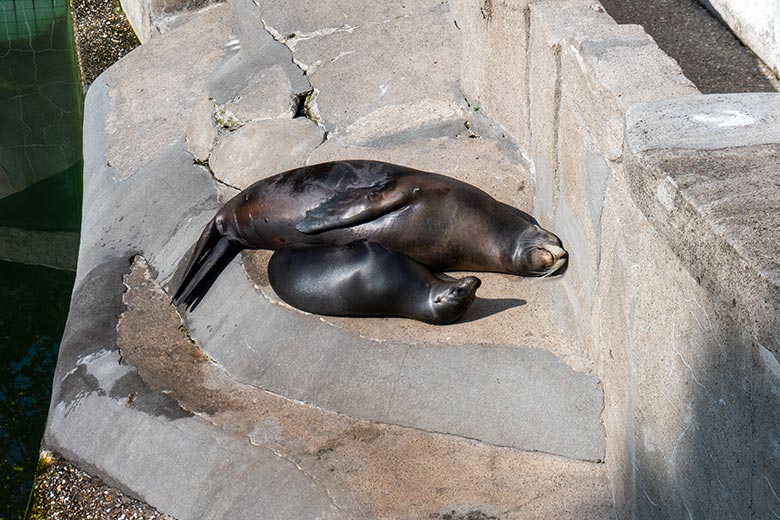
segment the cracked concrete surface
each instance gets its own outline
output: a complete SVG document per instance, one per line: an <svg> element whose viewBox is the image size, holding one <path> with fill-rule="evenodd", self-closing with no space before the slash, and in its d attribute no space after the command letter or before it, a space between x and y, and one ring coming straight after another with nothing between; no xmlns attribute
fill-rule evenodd
<svg viewBox="0 0 780 520"><path fill-rule="evenodd" d="M601 465L538 454L533 454L418 430L358 420L285 398L238 382L212 361L188 335L168 297L154 281L144 260L136 257L125 280L124 311L118 324L118 341L123 363L136 368L145 384L174 398L181 407L233 435L243 437L258 449L267 449L299 470L327 495L343 518L424 518L454 509L465 512L479 510L503 519L562 518L608 518L611 504Z"/></svg>
<svg viewBox="0 0 780 520"><path fill-rule="evenodd" d="M489 284L462 323L439 328L402 319L323 320L275 303L265 280L265 253L247 252L229 266L196 311L179 317L165 296L178 283L179 264L219 205L255 180L293 166L346 158L377 159L448 174L476 185L509 204L528 210L532 203L529 162L507 131L460 89L461 33L447 4L430 0L356 7L349 1L329 11L334 19L308 18L319 3L303 2L288 10L273 2L236 1L187 16L184 24L155 38L93 83L87 98L85 168L85 218L74 308L62 354L45 445L70 461L176 518L612 518L612 501L604 471L603 393L588 353L573 334L559 280L534 281L488 274ZM122 297L121 278L136 255L126 282L128 290ZM181 82L169 80L179 67L188 67Z"/></svg>

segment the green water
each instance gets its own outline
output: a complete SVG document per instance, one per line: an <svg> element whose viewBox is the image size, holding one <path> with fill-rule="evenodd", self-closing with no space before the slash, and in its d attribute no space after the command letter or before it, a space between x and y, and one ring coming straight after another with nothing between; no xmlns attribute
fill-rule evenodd
<svg viewBox="0 0 780 520"><path fill-rule="evenodd" d="M52 376L68 310L76 260L73 245L77 241L80 221L82 161L81 150L82 97L75 58L71 23L66 0L0 0L0 520L23 519L29 496L49 404Z"/></svg>

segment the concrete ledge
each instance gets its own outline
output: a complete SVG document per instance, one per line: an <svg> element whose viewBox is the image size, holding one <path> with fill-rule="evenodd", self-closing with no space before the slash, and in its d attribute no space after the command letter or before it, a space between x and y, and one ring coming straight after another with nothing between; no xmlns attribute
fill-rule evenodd
<svg viewBox="0 0 780 520"><path fill-rule="evenodd" d="M652 220L699 281L717 295L722 305L734 307L738 321L747 327L759 343L780 356L780 263L776 254L776 246L780 241L780 188L778 173L780 161L780 94L743 94L739 95L711 95L633 105L626 117L627 177L634 199Z"/></svg>
<svg viewBox="0 0 780 520"><path fill-rule="evenodd" d="M752 509L756 519L780 512L766 493L780 486L780 479L764 471L766 460L777 461L775 439L777 414L757 415L780 405L765 389L780 384L780 376L774 368L778 353L780 267L774 255L778 238L778 95L701 96L676 65L638 26L617 26L598 4L588 1L530 2L529 70L531 157L535 174L535 208L541 220L560 234L573 256L564 282L582 342L591 352L605 388L606 461L619 518L735 518ZM719 485L709 485L715 474Z"/></svg>

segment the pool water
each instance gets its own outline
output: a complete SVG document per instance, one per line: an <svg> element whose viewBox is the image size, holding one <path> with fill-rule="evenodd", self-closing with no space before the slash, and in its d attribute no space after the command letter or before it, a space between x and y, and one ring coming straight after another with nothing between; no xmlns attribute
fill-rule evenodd
<svg viewBox="0 0 780 520"><path fill-rule="evenodd" d="M72 27L67 0L0 0L0 178L0 520L23 519L28 501L50 399L51 385L59 345L67 316L77 257L80 220L82 173L81 138L82 96L73 43Z"/></svg>

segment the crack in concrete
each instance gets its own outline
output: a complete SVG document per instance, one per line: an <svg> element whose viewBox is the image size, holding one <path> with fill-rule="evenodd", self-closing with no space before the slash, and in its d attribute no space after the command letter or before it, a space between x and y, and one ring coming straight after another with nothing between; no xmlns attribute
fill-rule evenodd
<svg viewBox="0 0 780 520"><path fill-rule="evenodd" d="M267 447L275 456L291 464L295 467L317 487L322 489L332 506L338 511L342 511L342 509L336 502L336 500L331 491L318 477L309 472L296 462L293 458L286 455L280 451L271 447ZM255 447L264 447L255 443L252 439L247 436L249 439L251 445Z"/></svg>
<svg viewBox="0 0 780 520"><path fill-rule="evenodd" d="M310 78L315 68L306 64L297 59L294 52L294 44L290 43L290 38L285 37L277 30L266 22L265 18L261 18L261 22L265 31L276 41L280 43L286 47L290 53L291 62L299 68L308 84L310 89L304 103L304 116L322 128L325 129L317 102L317 98L320 92L313 84ZM332 34L338 32L346 32L335 30L327 34ZM327 141L327 131L323 142ZM340 55L332 61L344 56ZM349 32L355 27L349 26L351 28ZM311 37L315 37L313 32Z"/></svg>

